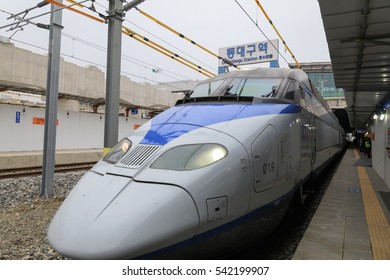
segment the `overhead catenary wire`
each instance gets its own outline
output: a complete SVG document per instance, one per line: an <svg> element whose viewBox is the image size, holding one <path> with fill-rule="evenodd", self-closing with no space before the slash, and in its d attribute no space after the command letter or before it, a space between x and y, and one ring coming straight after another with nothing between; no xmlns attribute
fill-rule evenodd
<svg viewBox="0 0 390 280"><path fill-rule="evenodd" d="M161 73L161 74L179 81L181 81L181 80L165 73L163 73L166 72L170 73L174 75L179 76L186 79L190 79L190 78L163 68L162 67L147 63L141 60L122 54L122 59L126 60L139 66L147 68L151 70L156 69L160 69L164 71L164 72L159 72ZM88 46L94 48L103 52L107 52L107 48L98 45L85 40L74 36L63 32L62 35L73 40Z"/></svg>
<svg viewBox="0 0 390 280"><path fill-rule="evenodd" d="M139 59L133 58L135 57L130 57L126 55L122 55L122 57L126 60L130 62L152 70L158 69L163 70L160 72L161 74L174 79L178 81L183 81L183 80L173 76L167 74L164 72L167 72L173 75L189 80L193 79L192 78L181 75L183 74L176 73L167 69L148 63L145 62ZM193 84L184 81L184 83L186 83L191 85Z"/></svg>
<svg viewBox="0 0 390 280"><path fill-rule="evenodd" d="M283 44L289 52L298 67L298 68L302 68L301 67L299 63L283 38L279 32L276 27L273 23L271 19L268 15L263 7L260 3L259 0L255 0L255 1L257 5L263 13L266 18L269 22L275 31L276 33L282 41Z"/></svg>
<svg viewBox="0 0 390 280"><path fill-rule="evenodd" d="M135 32L125 27L122 28L122 33L129 36L146 45L173 59L190 68L210 78L214 76L215 76L215 74L190 61L156 43L143 36L142 36ZM72 5L83 4L81 3L75 3ZM57 2L53 0L48 0L46 1L50 1ZM129 34L128 30L132 31ZM84 9L86 6L83 5Z"/></svg>
<svg viewBox="0 0 390 280"><path fill-rule="evenodd" d="M189 57L195 61L196 61L202 65L211 69L214 69L215 67L209 65L204 62L201 61L187 52L186 52L181 49L180 49L167 41L158 36L157 35L150 32L144 28L131 21L127 19L125 19L125 21L135 26L148 34L175 49L188 57Z"/></svg>
<svg viewBox="0 0 390 280"><path fill-rule="evenodd" d="M80 4L73 0L65 0L68 2L75 4L80 7L83 8L87 6Z"/></svg>
<svg viewBox="0 0 390 280"><path fill-rule="evenodd" d="M183 90L183 88L182 88L164 83L159 82L149 79L145 77L141 77L141 76L130 73L129 72L121 71L121 73L130 76L141 79L147 81L152 82L173 88L179 90ZM61 53L61 55L67 57L86 63L96 66L102 67L102 68L106 69L106 65L96 63L89 60L84 59L63 53ZM43 50L44 51L48 51L47 47L38 46L33 44L14 39L10 39L14 42L15 42L39 49Z"/></svg>
<svg viewBox="0 0 390 280"><path fill-rule="evenodd" d="M165 40L152 33L140 26L129 20L125 18L124 19L125 21L133 25L147 33L157 39L172 47L177 50L196 61L205 66L211 69L214 69L214 67L206 64L206 63L203 62L182 50L171 44ZM99 6L104 9L106 10L109 9L105 6L97 2L95 2L97 6ZM74 0L68 0L66 1L72 2ZM88 8L87 6L83 6L84 8Z"/></svg>
<svg viewBox="0 0 390 280"><path fill-rule="evenodd" d="M0 29L3 29L14 25L17 24L30 21L36 18L37 18L50 14L60 11L64 9L68 9L77 4L71 4L71 5L61 7L52 11L49 11L32 17L25 19L24 18L19 20L20 21L16 22L2 26L1 25ZM86 0L82 1L77 3L78 4L81 4L91 0ZM49 1L54 1L52 0L46 0ZM62 3L61 5L63 5ZM103 20L102 22L104 22Z"/></svg>
<svg viewBox="0 0 390 280"><path fill-rule="evenodd" d="M95 4L101 7L106 10L107 10L109 9L105 6L96 1L95 0ZM73 0L68 0L71 1Z"/></svg>
<svg viewBox="0 0 390 280"><path fill-rule="evenodd" d="M181 38L186 40L204 51L217 58L220 59L231 66L236 67L234 68L241 69L229 60L216 54L205 47L197 43L193 40L187 37L181 33L152 16L136 7L135 9L138 11L144 16L155 22Z"/></svg>
<svg viewBox="0 0 390 280"><path fill-rule="evenodd" d="M77 1L71 0L65 0L68 2L76 4L79 7L88 9L93 12L97 14L100 17L104 19L104 21L107 21L107 16L97 11L94 5L94 3L98 3L94 1L96 0L89 0L93 3L89 7L82 4L78 4ZM99 3L99 7L100 6L103 6L101 5ZM106 7L105 10L107 9ZM104 9L104 6L103 7Z"/></svg>
<svg viewBox="0 0 390 280"><path fill-rule="evenodd" d="M45 6L50 3L44 1L39 2L36 6L35 6L27 9L23 11L16 14L10 14L10 17L6 19L10 19L15 18L24 13L26 14L33 10L37 8L41 8Z"/></svg>
<svg viewBox="0 0 390 280"><path fill-rule="evenodd" d="M31 9L27 9L23 12L17 14L13 14L9 12L2 10L0 10L0 12L10 15L10 17L6 19L9 19L14 18L15 20L19 20L20 21L13 24L7 31L11 31L16 30L12 35L8 37L10 39L19 31L23 30L23 27L29 24L31 24L44 29L49 29L49 25L46 25L41 23L37 23L30 20L24 21L25 22L20 22L21 19L24 19L26 15L27 15L29 11L33 10L33 8L29 8ZM23 17L19 16L24 13ZM37 5L35 8L40 6Z"/></svg>
<svg viewBox="0 0 390 280"><path fill-rule="evenodd" d="M13 14L7 11L0 9L0 12L7 14L12 16Z"/></svg>
<svg viewBox="0 0 390 280"><path fill-rule="evenodd" d="M171 51L159 44L141 35L126 27L123 27L123 33L130 36L131 38L135 39L148 46L173 59L193 69L206 76L210 77L215 76L215 74L205 69L200 66L181 56Z"/></svg>
<svg viewBox="0 0 390 280"><path fill-rule="evenodd" d="M192 69L210 78L214 76L215 76L215 74L188 60L171 51L160 45L137 33L126 27L123 27L122 32L125 34L138 41L163 54L171 58Z"/></svg>
<svg viewBox="0 0 390 280"><path fill-rule="evenodd" d="M234 0L236 3L242 10L252 22L263 35L267 40L274 48L283 59L286 63L290 63L288 61L279 50L279 48L273 44L271 40L269 38L258 25L252 18L249 14L240 3L236 0Z"/></svg>
<svg viewBox="0 0 390 280"><path fill-rule="evenodd" d="M130 33L126 31L122 30L123 33L131 37L135 38L135 33L137 37L136 40L141 42L150 47L171 58L192 69L210 78L211 77L215 76L215 74L190 61L171 51L152 41L147 38L140 35L132 31ZM86 0L72 3L72 4L67 6L54 0L45 0L51 3L60 7L60 8L26 19L21 20L18 22L23 22L49 14L65 9L75 12L79 14L95 20L103 24L105 21L75 9L69 9L70 7L78 5L78 6L82 5L84 7L82 4L91 0ZM14 23L0 27L0 29L15 25Z"/></svg>
<svg viewBox="0 0 390 280"><path fill-rule="evenodd" d="M101 23L103 23L106 21L101 19L73 8L71 6L67 6L61 3L54 0L44 0L50 3L65 9L67 9L74 12L87 17L93 20L97 21ZM72 6L78 5L76 6L78 6L87 1L78 2L72 1ZM87 0L89 1L91 0Z"/></svg>

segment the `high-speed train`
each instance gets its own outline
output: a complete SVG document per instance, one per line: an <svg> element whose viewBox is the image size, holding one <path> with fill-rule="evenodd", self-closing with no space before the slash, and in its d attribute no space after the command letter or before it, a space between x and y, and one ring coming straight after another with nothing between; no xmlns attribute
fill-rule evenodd
<svg viewBox="0 0 390 280"><path fill-rule="evenodd" d="M291 203L302 201L304 183L340 152L344 141L344 132L334 115L303 71L287 69L259 69L243 71L229 72L204 81L199 84L173 107L158 115L119 142L106 156L84 175L67 197L51 221L48 232L48 241L54 249L65 256L80 259L121 259L132 258L205 259L219 257L257 241L270 234L281 221Z"/></svg>

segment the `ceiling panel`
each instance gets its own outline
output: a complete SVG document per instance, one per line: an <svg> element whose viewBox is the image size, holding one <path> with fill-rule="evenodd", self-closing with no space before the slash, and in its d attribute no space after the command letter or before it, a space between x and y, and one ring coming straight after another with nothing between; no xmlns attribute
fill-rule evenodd
<svg viewBox="0 0 390 280"><path fill-rule="evenodd" d="M372 115L381 104L390 91L390 0L319 0L320 8L328 44L335 80L337 87L344 88L351 125L356 128L363 127L369 122Z"/></svg>

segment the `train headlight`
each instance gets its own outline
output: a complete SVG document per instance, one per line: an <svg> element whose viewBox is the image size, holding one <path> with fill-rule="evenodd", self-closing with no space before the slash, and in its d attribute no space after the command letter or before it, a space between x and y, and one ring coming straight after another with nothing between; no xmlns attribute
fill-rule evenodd
<svg viewBox="0 0 390 280"><path fill-rule="evenodd" d="M124 138L119 142L103 157L103 161L114 164L119 161L130 148L131 146L131 141L126 138Z"/></svg>
<svg viewBox="0 0 390 280"><path fill-rule="evenodd" d="M151 168L159 169L176 170L180 171L185 170L192 170L201 168L207 166L216 162L226 157L228 153L226 148L219 144L192 144L190 145L186 145L175 147L167 151L158 158L151 166Z"/></svg>

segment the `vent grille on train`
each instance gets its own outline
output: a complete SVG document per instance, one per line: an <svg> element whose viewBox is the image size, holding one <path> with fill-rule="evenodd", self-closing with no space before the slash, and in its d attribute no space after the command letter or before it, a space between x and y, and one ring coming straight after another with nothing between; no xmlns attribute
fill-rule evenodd
<svg viewBox="0 0 390 280"><path fill-rule="evenodd" d="M161 148L161 146L155 145L138 145L128 154L123 158L120 161L118 165L130 168L134 168L136 169L140 167L157 151Z"/></svg>

